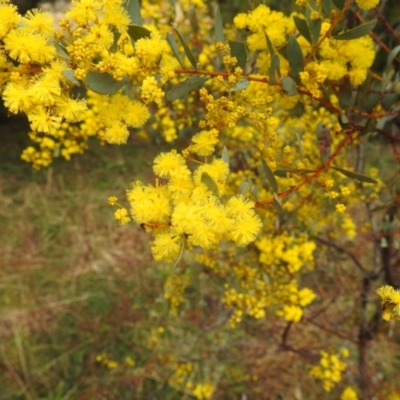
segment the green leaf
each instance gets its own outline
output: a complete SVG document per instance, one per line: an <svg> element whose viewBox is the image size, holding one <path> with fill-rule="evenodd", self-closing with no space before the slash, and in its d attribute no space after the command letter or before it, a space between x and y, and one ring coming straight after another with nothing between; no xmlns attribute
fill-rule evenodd
<svg viewBox="0 0 400 400"><path fill-rule="evenodd" d="M194 68L196 69L197 68L197 64L195 59L191 51L183 37L180 33L176 28L173 28L177 34L180 41L184 49L184 51L189 60L189 61L193 67Z"/></svg>
<svg viewBox="0 0 400 400"><path fill-rule="evenodd" d="M135 25L142 26L143 24L142 18L141 16L140 5L139 0L128 0L127 9L131 22Z"/></svg>
<svg viewBox="0 0 400 400"><path fill-rule="evenodd" d="M230 159L229 152L226 146L224 146L222 153L222 159L229 167L230 161Z"/></svg>
<svg viewBox="0 0 400 400"><path fill-rule="evenodd" d="M382 76L381 87L381 91L382 93L389 89L390 89L389 84L391 81L394 75L395 71L392 67L391 69L386 70L386 72L383 72Z"/></svg>
<svg viewBox="0 0 400 400"><path fill-rule="evenodd" d="M81 82L76 79L74 75L74 70L64 70L63 72L62 70L62 75L72 83L77 86L80 86L81 84Z"/></svg>
<svg viewBox="0 0 400 400"><path fill-rule="evenodd" d="M368 118L366 122L362 121L361 124L365 125L359 133L359 136L361 136L369 134L374 133L376 126L377 128L378 123L376 119L374 118Z"/></svg>
<svg viewBox="0 0 400 400"><path fill-rule="evenodd" d="M229 90L233 92L242 90L246 89L249 85L250 83L248 79L244 79L240 81L232 88Z"/></svg>
<svg viewBox="0 0 400 400"><path fill-rule="evenodd" d="M395 93L389 93L385 95L381 101L381 103L385 110L389 110L391 106L399 100L399 94Z"/></svg>
<svg viewBox="0 0 400 400"><path fill-rule="evenodd" d="M207 188L211 191L214 196L219 197L219 192L217 184L215 182L207 173L203 172L201 178L201 182L205 184Z"/></svg>
<svg viewBox="0 0 400 400"><path fill-rule="evenodd" d="M150 38L151 36L151 31L139 25L138 25L133 24L128 26L128 33L132 40L136 41L143 38Z"/></svg>
<svg viewBox="0 0 400 400"><path fill-rule="evenodd" d="M355 39L363 36L367 34L375 27L377 20L375 19L363 24L358 26L354 28L338 34L338 35L332 37L333 39L340 40L346 40Z"/></svg>
<svg viewBox="0 0 400 400"><path fill-rule="evenodd" d="M317 143L320 153L323 164L326 164L331 154L331 150L332 138L329 127L328 129L325 124L321 122L319 122L317 126Z"/></svg>
<svg viewBox="0 0 400 400"><path fill-rule="evenodd" d="M242 42L233 41L229 41L229 44L231 52L231 56L236 57L236 58L238 62L238 66L242 68L244 70L246 66L247 60L247 50L245 44Z"/></svg>
<svg viewBox="0 0 400 400"><path fill-rule="evenodd" d="M70 59L70 57L66 51L64 47L54 40L52 43L52 45L56 48L56 52L59 57L64 59L65 60L69 61Z"/></svg>
<svg viewBox="0 0 400 400"><path fill-rule="evenodd" d="M386 68L387 70L390 69L392 64L394 60L397 56L400 51L400 45L398 45L391 50L387 59Z"/></svg>
<svg viewBox="0 0 400 400"><path fill-rule="evenodd" d="M288 178L288 174L293 174L293 170L286 169L282 169L280 170L276 170L272 173L276 176L283 178Z"/></svg>
<svg viewBox="0 0 400 400"><path fill-rule="evenodd" d="M282 86L283 88L289 96L293 96L298 95L298 93L295 82L294 81L291 77L287 76L281 78Z"/></svg>
<svg viewBox="0 0 400 400"><path fill-rule="evenodd" d="M336 170L346 176L352 179L357 180L361 182L368 183L376 183L378 182L374 179L364 175L356 173L352 171L347 170L337 167L332 166L332 168Z"/></svg>
<svg viewBox="0 0 400 400"><path fill-rule="evenodd" d="M240 185L239 190L240 194L244 196L246 196L246 195L248 191L250 186L248 182L242 182Z"/></svg>
<svg viewBox="0 0 400 400"><path fill-rule="evenodd" d="M316 44L318 42L321 30L322 25L322 21L321 19L313 20L310 18L308 22L309 27L311 35L312 40L312 44Z"/></svg>
<svg viewBox="0 0 400 400"><path fill-rule="evenodd" d="M113 42L110 48L110 52L114 53L117 52L118 46L117 46L119 38L121 37L121 33L117 31L114 31L113 34L113 38L114 36Z"/></svg>
<svg viewBox="0 0 400 400"><path fill-rule="evenodd" d="M203 77L195 76L184 81L179 83L171 88L167 93L166 100L171 101L181 98L188 94L191 90L197 89L203 86L204 82L211 78L209 77Z"/></svg>
<svg viewBox="0 0 400 400"><path fill-rule="evenodd" d="M272 204L273 206L279 214L281 214L283 213L283 209L281 200L275 192L273 193L274 199L274 200Z"/></svg>
<svg viewBox="0 0 400 400"><path fill-rule="evenodd" d="M296 136L299 146L299 150L302 161L304 158L303 147L302 142L298 129L296 131Z"/></svg>
<svg viewBox="0 0 400 400"><path fill-rule="evenodd" d="M176 41L172 33L168 32L167 35L167 40L176 58L180 64L182 67L183 65L183 64Z"/></svg>
<svg viewBox="0 0 400 400"><path fill-rule="evenodd" d="M347 108L352 102L352 98L353 94L352 86L350 80L348 76L345 76L340 83L339 88L338 97L339 103L341 107L343 110Z"/></svg>
<svg viewBox="0 0 400 400"><path fill-rule="evenodd" d="M331 16L331 10L332 12L331 4L331 0L322 0L322 11L324 18L330 18Z"/></svg>
<svg viewBox="0 0 400 400"><path fill-rule="evenodd" d="M251 190L251 193L253 197L257 200L259 192L259 189L255 186L253 186Z"/></svg>
<svg viewBox="0 0 400 400"><path fill-rule="evenodd" d="M263 159L261 160L262 164L263 170L265 174L267 179L271 186L274 192L277 192L278 190L278 185L275 177L271 170L265 161Z"/></svg>
<svg viewBox="0 0 400 400"><path fill-rule="evenodd" d="M269 76L270 84L274 85L276 84L276 80L275 71L277 71L279 77L279 73L280 61L279 57L276 53L272 56L271 61L271 63L269 71Z"/></svg>
<svg viewBox="0 0 400 400"><path fill-rule="evenodd" d="M340 10L342 10L345 4L345 1L347 0L332 0L333 4Z"/></svg>
<svg viewBox="0 0 400 400"><path fill-rule="evenodd" d="M182 235L183 241L182 239L182 244L181 249L179 255L172 268L174 270L180 261L183 255L186 242L186 238L185 235Z"/></svg>
<svg viewBox="0 0 400 400"><path fill-rule="evenodd" d="M83 83L91 90L99 94L107 94L107 95L115 93L123 87L125 83L125 78L121 81L116 80L108 73L101 73L97 71L89 71Z"/></svg>
<svg viewBox="0 0 400 400"><path fill-rule="evenodd" d="M302 36L311 44L312 44L312 39L310 30L308 25L306 21L305 20L298 17L294 17L294 20L296 27Z"/></svg>
<svg viewBox="0 0 400 400"><path fill-rule="evenodd" d="M300 46L297 41L293 36L290 36L288 41L287 50L287 56L293 79L299 84L300 82L300 78L299 74L303 71L304 67L304 58Z"/></svg>
<svg viewBox="0 0 400 400"><path fill-rule="evenodd" d="M220 9L218 5L216 5L215 10L215 32L216 42L220 42L224 43L225 41L225 39L223 29L223 23L221 14Z"/></svg>
<svg viewBox="0 0 400 400"><path fill-rule="evenodd" d="M267 47L271 56L273 56L275 54L275 50L274 49L271 41L269 37L265 31L265 35L267 46Z"/></svg>

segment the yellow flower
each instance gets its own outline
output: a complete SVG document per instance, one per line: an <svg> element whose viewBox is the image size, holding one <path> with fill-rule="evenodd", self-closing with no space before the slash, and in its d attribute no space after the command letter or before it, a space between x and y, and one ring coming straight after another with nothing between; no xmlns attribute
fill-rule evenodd
<svg viewBox="0 0 400 400"><path fill-rule="evenodd" d="M158 155L154 161L153 169L155 174L162 178L169 178L174 171L181 167L187 166L186 165L185 159L179 154L175 151L172 151L168 153L162 153Z"/></svg>
<svg viewBox="0 0 400 400"><path fill-rule="evenodd" d="M45 36L52 36L55 31L54 25L54 21L50 14L45 13L38 9L28 10L23 21L24 21L24 25L33 31L37 33L41 34Z"/></svg>
<svg viewBox="0 0 400 400"><path fill-rule="evenodd" d="M182 236L170 231L157 235L151 247L151 251L155 259L159 261L163 260L167 262L171 262L177 259L181 251L183 243L183 239Z"/></svg>
<svg viewBox="0 0 400 400"><path fill-rule="evenodd" d="M150 116L150 114L147 107L138 101L131 101L124 110L124 119L126 123L130 126L134 128L138 128L142 126L146 123Z"/></svg>
<svg viewBox="0 0 400 400"><path fill-rule="evenodd" d="M86 99L76 100L69 97L63 97L58 100L57 105L57 112L59 116L60 116L69 122L77 122L83 119L85 115L85 112L87 109Z"/></svg>
<svg viewBox="0 0 400 400"><path fill-rule="evenodd" d="M9 33L4 40L5 48L9 53L10 57L24 64L31 62L36 62L42 64L49 62L55 57L56 52L53 46L48 45L44 36L39 35L35 35L27 28L18 28Z"/></svg>
<svg viewBox="0 0 400 400"><path fill-rule="evenodd" d="M235 241L238 246L245 246L249 244L255 240L257 235L260 231L262 227L262 223L260 218L253 211L253 214L238 216L235 220L232 230L227 233L233 241Z"/></svg>
<svg viewBox="0 0 400 400"><path fill-rule="evenodd" d="M192 141L194 144L190 146L190 150L200 156L207 156L212 154L215 150L215 146L218 142L218 131L215 129L208 131L202 131L193 136Z"/></svg>
<svg viewBox="0 0 400 400"><path fill-rule="evenodd" d="M129 132L126 126L120 122L118 121L114 122L106 129L105 134L105 138L108 143L113 144L121 145L126 143L129 136Z"/></svg>
<svg viewBox="0 0 400 400"><path fill-rule="evenodd" d="M113 196L110 196L108 199L108 204L112 206L115 205L118 200L117 197Z"/></svg>
<svg viewBox="0 0 400 400"><path fill-rule="evenodd" d="M17 11L17 7L12 4L6 4L2 3L4 4L0 4L0 38L3 38L10 30L15 28L21 18Z"/></svg>
<svg viewBox="0 0 400 400"><path fill-rule="evenodd" d="M357 5L362 9L367 10L368 10L375 7L379 4L379 0L356 0Z"/></svg>
<svg viewBox="0 0 400 400"><path fill-rule="evenodd" d="M343 391L341 395L340 400L358 400L358 396L356 391L352 388L349 386L347 386Z"/></svg>
<svg viewBox="0 0 400 400"><path fill-rule="evenodd" d="M61 118L49 115L47 111L42 107L37 107L33 113L28 114L28 119L29 119L32 130L47 133L57 130L60 126L61 122Z"/></svg>
<svg viewBox="0 0 400 400"><path fill-rule="evenodd" d="M119 221L120 223L120 225L124 225L128 223L130 220L127 209L123 208L119 208L121 209L116 210L114 216L115 214L115 219Z"/></svg>

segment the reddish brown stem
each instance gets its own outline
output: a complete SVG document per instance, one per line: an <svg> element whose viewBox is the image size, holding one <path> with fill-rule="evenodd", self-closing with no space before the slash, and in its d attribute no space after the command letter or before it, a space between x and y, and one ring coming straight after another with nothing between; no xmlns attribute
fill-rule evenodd
<svg viewBox="0 0 400 400"><path fill-rule="evenodd" d="M301 182L295 186L282 192L277 194L278 198L283 198L298 190L305 185L318 177L323 171L327 170L334 159L346 145L350 143L353 139L350 133L342 142L337 148L333 154L329 157L325 165L321 166L316 172L306 178ZM260 207L267 204L271 204L275 201L275 197L267 199L256 202L255 207Z"/></svg>

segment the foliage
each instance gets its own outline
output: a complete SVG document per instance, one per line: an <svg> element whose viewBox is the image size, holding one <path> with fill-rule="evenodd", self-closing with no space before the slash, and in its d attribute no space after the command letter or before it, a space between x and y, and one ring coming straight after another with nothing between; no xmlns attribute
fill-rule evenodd
<svg viewBox="0 0 400 400"><path fill-rule="evenodd" d="M377 290L383 299L384 319L398 319L398 280L392 272L396 265L394 236L399 200L398 187L399 135L393 123L399 113L398 47L387 44L373 32L377 22L372 14L399 40L383 13L376 0L296 0L287 14L261 4L234 16L233 23L225 23L219 7L203 1L156 2L120 1L82 0L74 2L55 30L50 16L35 10L22 17L4 0L0 6L1 40L2 97L10 113L26 113L37 147L29 146L21 156L36 168L47 167L59 154L67 159L87 148L89 138L97 137L102 144L125 144L131 134L148 139L160 136L182 149L159 153L153 162L154 184L136 180L127 191L128 210L112 195L108 204L118 207L114 217L123 225L132 220L152 235L151 251L155 259L169 265L163 295L170 305L171 318L187 319L195 312L200 281L208 288L200 297L206 303L218 304L218 313L208 325L255 335L257 330L274 337L277 352L292 352L309 364L310 375L321 380L324 391L335 390L346 368L347 348L354 341L358 344L360 397L367 398L376 387L369 382L366 354L368 342L377 334L380 309L369 296L373 280L389 285ZM200 399L220 396L229 381L230 365L221 360L212 368L213 352L204 360L199 347L197 358L186 360L195 351L188 345L178 361L175 354L164 353L156 348L157 361L172 374L163 378L168 385ZM377 146L391 149L392 159L386 163L398 173L392 178L375 167ZM369 258L346 249L361 234L375 238L368 248L376 257ZM358 269L331 266L324 246L346 255ZM387 52L385 65L372 70L377 46ZM109 367L113 362L104 354L97 361ZM383 213L382 226L378 225L375 210ZM320 315L331 315L333 328ZM157 346L164 331L155 331ZM222 336L228 345L234 332ZM350 388L341 397L351 397L355 392ZM304 334L310 337L308 342L296 338ZM329 331L329 342L320 333ZM341 286L329 281L341 278ZM349 384L354 384L354 375L350 375ZM360 329L355 339L354 326Z"/></svg>

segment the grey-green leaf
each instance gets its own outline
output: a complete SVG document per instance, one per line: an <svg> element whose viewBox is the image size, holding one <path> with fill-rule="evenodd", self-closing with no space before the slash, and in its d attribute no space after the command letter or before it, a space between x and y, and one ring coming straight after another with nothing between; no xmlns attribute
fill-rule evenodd
<svg viewBox="0 0 400 400"><path fill-rule="evenodd" d="M183 97L188 94L192 90L197 89L203 86L204 82L211 78L208 77L200 77L196 76L179 83L171 88L167 94L166 98L169 102Z"/></svg>
<svg viewBox="0 0 400 400"><path fill-rule="evenodd" d="M275 85L276 83L276 79L275 72L279 73L280 62L278 54L275 53L272 57L269 71L269 76L270 84Z"/></svg>
<svg viewBox="0 0 400 400"><path fill-rule="evenodd" d="M64 59L65 60L69 61L70 59L70 58L64 47L57 42L53 40L52 45L56 48L56 52L59 57Z"/></svg>
<svg viewBox="0 0 400 400"><path fill-rule="evenodd" d="M312 44L316 44L318 42L321 30L322 25L322 21L321 19L313 20L310 18L308 22L309 27L311 35L312 40Z"/></svg>
<svg viewBox="0 0 400 400"><path fill-rule="evenodd" d="M342 10L345 4L345 0L332 0L333 4L340 10Z"/></svg>
<svg viewBox="0 0 400 400"><path fill-rule="evenodd" d="M176 28L174 28L175 32L176 32L181 43L184 49L184 51L189 60L189 61L193 67L194 68L196 69L197 68L197 64L195 59L191 51L183 37L180 33Z"/></svg>
<svg viewBox="0 0 400 400"><path fill-rule="evenodd" d="M230 161L230 159L229 152L226 146L224 146L222 153L222 159L229 167Z"/></svg>
<svg viewBox="0 0 400 400"><path fill-rule="evenodd" d="M80 86L81 82L76 79L74 75L74 71L72 70L64 70L63 72L62 70L62 75L72 83L77 86Z"/></svg>
<svg viewBox="0 0 400 400"><path fill-rule="evenodd" d="M180 261L183 255L186 241L186 239L185 235L182 235L183 238L182 243L181 249L179 255L172 268L174 270Z"/></svg>
<svg viewBox="0 0 400 400"><path fill-rule="evenodd" d="M263 159L261 160L262 164L263 170L265 174L267 179L271 186L274 192L277 192L278 190L278 185L275 177L271 170L265 161Z"/></svg>
<svg viewBox="0 0 400 400"><path fill-rule="evenodd" d="M322 11L324 18L330 18L331 16L331 10L332 12L331 5L331 0L322 0Z"/></svg>
<svg viewBox="0 0 400 400"><path fill-rule="evenodd" d="M363 24L358 26L354 28L338 34L338 35L334 36L333 39L340 40L349 40L358 38L363 36L367 34L375 27L377 20L375 19Z"/></svg>
<svg viewBox="0 0 400 400"><path fill-rule="evenodd" d="M229 44L231 52L231 56L236 57L238 64L238 66L242 68L244 70L246 66L247 60L247 50L245 44L242 42L233 41L229 41Z"/></svg>
<svg viewBox="0 0 400 400"><path fill-rule="evenodd" d="M114 37L112 45L110 47L110 52L114 53L117 52L118 48L118 41L121 36L121 33L116 30L116 31L113 32L113 37Z"/></svg>
<svg viewBox="0 0 400 400"><path fill-rule="evenodd" d="M297 41L293 36L290 36L288 40L287 51L287 57L292 74L293 79L298 83L300 83L300 78L299 74L303 71L304 67L304 58L300 46Z"/></svg>
<svg viewBox="0 0 400 400"><path fill-rule="evenodd" d="M282 86L285 91L289 96L293 96L298 95L298 93L295 82L294 81L291 77L287 76L281 78L282 84Z"/></svg>
<svg viewBox="0 0 400 400"><path fill-rule="evenodd" d="M97 71L89 71L84 81L85 85L91 90L99 94L107 94L107 95L115 93L123 87L125 83L125 79L118 81L113 78L111 74L105 73L101 73Z"/></svg>
<svg viewBox="0 0 400 400"><path fill-rule="evenodd" d="M139 25L133 24L132 24L128 26L128 33L132 40L136 41L143 38L150 38L151 36L151 31Z"/></svg>
<svg viewBox="0 0 400 400"><path fill-rule="evenodd" d="M230 91L234 91L233 92L242 90L246 89L249 85L250 83L248 79L243 79L237 83Z"/></svg>
<svg viewBox="0 0 400 400"><path fill-rule="evenodd" d="M400 45L398 45L391 50L387 59L386 68L387 70L390 69L392 64L394 60L397 56L400 51Z"/></svg>
<svg viewBox="0 0 400 400"><path fill-rule="evenodd" d="M176 41L172 33L168 32L167 35L167 40L176 58L180 64L182 67L183 65L182 61Z"/></svg>
<svg viewBox="0 0 400 400"><path fill-rule="evenodd" d="M272 173L276 176L283 178L288 178L288 173L289 175L290 176L293 172L293 170L286 169L282 169L280 170L276 170Z"/></svg>
<svg viewBox="0 0 400 400"><path fill-rule="evenodd" d="M259 190L256 186L253 186L251 190L251 192L252 196L256 199L258 198Z"/></svg>
<svg viewBox="0 0 400 400"><path fill-rule="evenodd" d="M221 14L220 9L218 5L216 5L215 10L215 34L216 42L220 42L224 43L225 41L225 39L223 29L223 23Z"/></svg>
<svg viewBox="0 0 400 400"><path fill-rule="evenodd" d="M311 44L312 44L312 39L310 30L308 25L306 21L305 20L298 17L294 17L294 20L296 27L299 31L302 36Z"/></svg>
<svg viewBox="0 0 400 400"><path fill-rule="evenodd" d="M279 214L283 213L283 209L281 200L275 192L273 193L274 199L274 200L272 204L276 210Z"/></svg>
<svg viewBox="0 0 400 400"><path fill-rule="evenodd" d="M374 179L370 177L347 170L337 167L333 167L332 165L332 168L336 170L346 176L352 179L353 179L366 183L376 183L378 182Z"/></svg>
<svg viewBox="0 0 400 400"><path fill-rule="evenodd" d="M201 182L205 184L207 188L211 191L214 196L219 197L219 192L217 184L215 182L207 173L203 172L201 178Z"/></svg>
<svg viewBox="0 0 400 400"><path fill-rule="evenodd" d="M246 196L246 195L248 191L250 186L248 182L242 182L240 185L239 189L239 193L244 196Z"/></svg>
<svg viewBox="0 0 400 400"><path fill-rule="evenodd" d="M339 102L340 105L343 110L347 108L352 102L352 98L353 94L352 86L350 80L347 76L345 76L339 86L338 98Z"/></svg>
<svg viewBox="0 0 400 400"><path fill-rule="evenodd" d="M128 0L127 9L131 22L136 25L142 26L144 24L143 23L140 10L140 5L139 0Z"/></svg>
<svg viewBox="0 0 400 400"><path fill-rule="evenodd" d="M267 33L265 31L265 35L267 46L267 47L271 56L275 53L275 51L273 47L272 43Z"/></svg>

